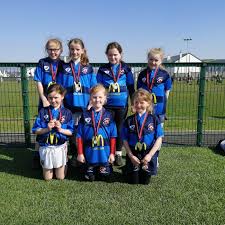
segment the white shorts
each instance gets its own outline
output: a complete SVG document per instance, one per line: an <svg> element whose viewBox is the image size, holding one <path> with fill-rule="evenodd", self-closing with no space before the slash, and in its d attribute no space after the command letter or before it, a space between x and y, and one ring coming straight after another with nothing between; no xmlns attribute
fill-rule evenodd
<svg viewBox="0 0 225 225"><path fill-rule="evenodd" d="M67 164L67 142L65 142L65 143L59 146L40 146L39 151L40 159L40 163L42 166L42 168L49 169L58 168Z"/></svg>

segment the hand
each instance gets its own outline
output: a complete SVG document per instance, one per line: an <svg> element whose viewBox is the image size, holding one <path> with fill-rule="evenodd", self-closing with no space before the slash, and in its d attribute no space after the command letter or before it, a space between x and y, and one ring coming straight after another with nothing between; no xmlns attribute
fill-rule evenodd
<svg viewBox="0 0 225 225"><path fill-rule="evenodd" d="M61 124L59 120L56 120L55 123L55 127L56 127L58 132L62 131L61 130Z"/></svg>
<svg viewBox="0 0 225 225"><path fill-rule="evenodd" d="M43 105L43 107L47 107L51 105L50 104L47 99L46 99L42 101Z"/></svg>
<svg viewBox="0 0 225 225"><path fill-rule="evenodd" d="M134 166L136 166L140 165L141 162L136 156L132 155L131 154L130 159L131 161Z"/></svg>
<svg viewBox="0 0 225 225"><path fill-rule="evenodd" d="M110 164L113 164L114 160L115 162L115 158L114 154L110 154L109 159L108 160Z"/></svg>
<svg viewBox="0 0 225 225"><path fill-rule="evenodd" d="M48 124L48 128L50 132L55 126L55 120L50 120Z"/></svg>
<svg viewBox="0 0 225 225"><path fill-rule="evenodd" d="M142 161L143 165L147 165L151 160L152 156L148 154L142 159Z"/></svg>
<svg viewBox="0 0 225 225"><path fill-rule="evenodd" d="M85 163L85 158L83 154L78 154L77 159L77 161L81 163Z"/></svg>
<svg viewBox="0 0 225 225"><path fill-rule="evenodd" d="M87 110L90 110L92 106L92 105L91 101L90 101L87 107Z"/></svg>

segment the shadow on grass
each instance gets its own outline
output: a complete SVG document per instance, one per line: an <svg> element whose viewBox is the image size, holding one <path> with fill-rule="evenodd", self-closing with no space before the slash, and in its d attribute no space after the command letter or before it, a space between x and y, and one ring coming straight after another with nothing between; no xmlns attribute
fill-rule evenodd
<svg viewBox="0 0 225 225"><path fill-rule="evenodd" d="M42 171L40 170L33 170L31 166L33 154L32 151L26 148L9 148L4 146L0 146L0 172L4 172L10 174L18 175L26 177L38 179L42 179Z"/></svg>

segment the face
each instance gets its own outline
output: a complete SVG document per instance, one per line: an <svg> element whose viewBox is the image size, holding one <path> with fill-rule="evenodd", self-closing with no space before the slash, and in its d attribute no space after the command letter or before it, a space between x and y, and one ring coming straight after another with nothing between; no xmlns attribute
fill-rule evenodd
<svg viewBox="0 0 225 225"><path fill-rule="evenodd" d="M72 60L76 60L81 58L81 56L84 52L84 50L81 45L77 43L75 44L76 43L71 43L69 47L70 57L71 55Z"/></svg>
<svg viewBox="0 0 225 225"><path fill-rule="evenodd" d="M105 92L100 90L99 91L91 95L91 101L92 105L95 110L101 110L106 101L106 99Z"/></svg>
<svg viewBox="0 0 225 225"><path fill-rule="evenodd" d="M61 49L59 44L54 42L50 42L47 47L47 51L48 55L51 59L55 60L59 58L62 52L62 49Z"/></svg>
<svg viewBox="0 0 225 225"><path fill-rule="evenodd" d="M59 108L61 105L64 98L64 96L54 91L52 92L48 95L48 100L50 104L53 108Z"/></svg>
<svg viewBox="0 0 225 225"><path fill-rule="evenodd" d="M121 61L122 57L121 52L120 54L117 48L113 48L108 50L107 55L108 61L112 64L119 64Z"/></svg>
<svg viewBox="0 0 225 225"><path fill-rule="evenodd" d="M136 99L134 102L134 108L137 113L141 114L145 113L148 107L150 106L148 102L141 99Z"/></svg>
<svg viewBox="0 0 225 225"><path fill-rule="evenodd" d="M148 60L148 64L150 68L150 69L154 69L159 66L162 62L162 60L160 54L151 55L150 53Z"/></svg>

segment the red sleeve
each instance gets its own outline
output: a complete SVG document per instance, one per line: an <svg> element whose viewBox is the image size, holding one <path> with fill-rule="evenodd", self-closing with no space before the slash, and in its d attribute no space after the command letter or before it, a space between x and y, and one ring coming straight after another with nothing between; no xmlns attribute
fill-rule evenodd
<svg viewBox="0 0 225 225"><path fill-rule="evenodd" d="M110 138L110 154L115 154L116 148L116 138Z"/></svg>
<svg viewBox="0 0 225 225"><path fill-rule="evenodd" d="M83 154L83 142L82 138L78 138L76 139L77 143L77 148L78 154Z"/></svg>

